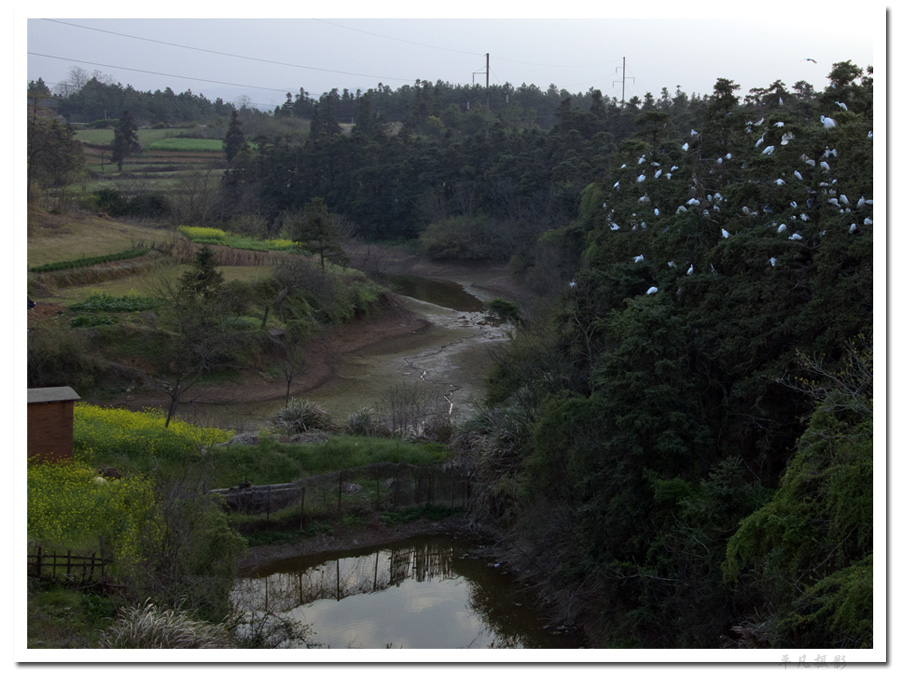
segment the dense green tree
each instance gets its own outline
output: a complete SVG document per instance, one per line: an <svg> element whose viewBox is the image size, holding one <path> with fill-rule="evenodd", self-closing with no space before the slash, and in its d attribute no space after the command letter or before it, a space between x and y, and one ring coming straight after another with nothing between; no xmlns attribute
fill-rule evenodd
<svg viewBox="0 0 907 676"><path fill-rule="evenodd" d="M242 124L239 119L238 112L234 109L231 113L230 123L224 141L224 149L227 161L231 162L240 152L246 148L246 141L245 136L242 130Z"/></svg>
<svg viewBox="0 0 907 676"><path fill-rule="evenodd" d="M342 247L343 242L341 232L322 198L316 197L309 201L300 214L288 214L287 219L293 240L305 251L318 254L321 268L325 270L325 261L329 259L340 261L345 260L345 254Z"/></svg>
<svg viewBox="0 0 907 676"><path fill-rule="evenodd" d="M61 124L55 120L34 116L28 119L28 131L27 142L28 150L27 165L28 187L28 200L32 201L36 195L35 189L64 188L72 182L84 166L84 155L81 144L75 138L75 132L70 126Z"/></svg>
<svg viewBox="0 0 907 676"><path fill-rule="evenodd" d="M137 127L131 113L126 109L120 117L114 131L114 137L111 157L112 161L116 163L119 171L122 171L122 167L126 158L140 151L141 147L138 140Z"/></svg>

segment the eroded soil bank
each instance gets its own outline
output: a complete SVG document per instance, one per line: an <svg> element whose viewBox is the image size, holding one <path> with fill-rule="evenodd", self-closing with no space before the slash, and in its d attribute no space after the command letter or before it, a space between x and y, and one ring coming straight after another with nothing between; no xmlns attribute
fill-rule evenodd
<svg viewBox="0 0 907 676"><path fill-rule="evenodd" d="M291 381L289 396L310 398L342 421L347 414L365 406L374 407L391 385L412 382L435 389L450 402L452 414L466 411L470 401L481 395L482 382L491 365L490 347L506 338L507 327L498 325L482 311L464 312L389 293L369 316L347 325L333 327L307 346L305 370ZM242 431L256 429L284 405L287 394L286 381L278 374L245 367L228 382L194 387L178 410L178 416L197 424L227 427ZM372 275L404 274L459 283L465 291L484 302L494 298L529 299L504 264L473 264L430 261L403 248L359 244L348 249L352 265ZM169 403L164 393L148 389L122 394L110 403L136 409L147 407L164 408Z"/></svg>

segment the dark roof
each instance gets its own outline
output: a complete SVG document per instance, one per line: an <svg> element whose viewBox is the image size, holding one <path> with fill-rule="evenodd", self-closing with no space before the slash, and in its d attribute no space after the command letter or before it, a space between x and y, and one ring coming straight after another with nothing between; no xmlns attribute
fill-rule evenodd
<svg viewBox="0 0 907 676"><path fill-rule="evenodd" d="M32 388L28 388L28 404L41 403L47 403L65 401L72 401L81 400L78 394L70 387L62 386L64 387Z"/></svg>

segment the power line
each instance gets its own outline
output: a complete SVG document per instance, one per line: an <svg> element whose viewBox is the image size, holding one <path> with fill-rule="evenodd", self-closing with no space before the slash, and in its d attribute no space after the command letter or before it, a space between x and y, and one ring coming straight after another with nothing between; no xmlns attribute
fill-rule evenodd
<svg viewBox="0 0 907 676"><path fill-rule="evenodd" d="M419 78L405 78L367 74L329 69L271 60L207 49L122 33L94 27L84 26L54 19L44 19L47 21L83 29L169 46L234 58L288 67L312 70L322 72L372 78L380 80L395 80L412 82ZM136 69L123 68L127 70L138 70ZM117 66L105 66L109 67L120 68Z"/></svg>
<svg viewBox="0 0 907 676"><path fill-rule="evenodd" d="M286 93L286 89L266 87L255 85L242 84L211 80L193 77L132 68L70 58L44 54L33 52L27 52L28 55L61 60L85 64L107 68L110 68L159 76L189 80L236 87L261 89L271 91Z"/></svg>
<svg viewBox="0 0 907 676"><path fill-rule="evenodd" d="M313 19L316 21L337 27L386 39L427 48L435 49L473 56L479 56L480 54L476 52L470 52L421 43L385 35L365 30L339 24L321 19Z"/></svg>

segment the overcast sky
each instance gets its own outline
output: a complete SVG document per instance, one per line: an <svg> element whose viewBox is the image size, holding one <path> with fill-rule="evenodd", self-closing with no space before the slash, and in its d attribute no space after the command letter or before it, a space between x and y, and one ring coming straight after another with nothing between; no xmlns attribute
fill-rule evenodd
<svg viewBox="0 0 907 676"><path fill-rule="evenodd" d="M185 4L155 3L156 12L167 18L104 19L103 5L91 4L93 18L71 18L76 5L25 5L16 57L27 55L27 79L41 78L51 86L67 79L72 67L103 75L142 91L170 88L233 102L244 96L261 107L279 104L302 87L315 97L333 88L365 91L382 83L394 89L419 79L464 84L485 82L486 52L490 55L490 83L534 84L545 90L552 83L573 93L596 88L613 98L643 96L649 91L658 98L663 88L708 96L718 78L728 78L740 85L739 95L781 79L789 88L802 79L821 90L833 63L849 60L863 69L885 59L885 5L873 1L849 4L846 12L822 10L822 4L795 2L726 3L694 2L667 4L648 1L629 18L621 18L603 3L556 3L557 19L513 11L513 3L457 3L456 14L464 18L404 18L430 16L423 4L386 2L360 6L346 1L346 12L317 18L243 18L198 19L176 18L192 9Z"/></svg>

